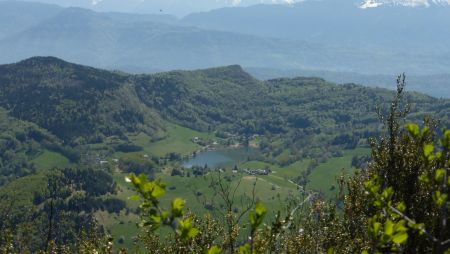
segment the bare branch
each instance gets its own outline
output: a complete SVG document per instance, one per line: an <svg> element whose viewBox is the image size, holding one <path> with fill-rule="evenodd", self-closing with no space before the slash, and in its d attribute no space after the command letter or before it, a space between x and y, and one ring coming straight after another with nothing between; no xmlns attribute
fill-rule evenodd
<svg viewBox="0 0 450 254"><path fill-rule="evenodd" d="M247 212L251 210L255 203L256 193L256 184L258 180L258 178L256 178L254 184L253 182L252 195L251 201L247 206L240 214L237 218L236 222L239 223L242 218Z"/></svg>
<svg viewBox="0 0 450 254"><path fill-rule="evenodd" d="M404 214L394 207L390 205L388 205L389 209L397 214L403 218L410 223L414 225L417 225L417 223L413 220ZM423 228L420 228L420 231L426 235L429 239L436 243L439 241L439 240L428 232Z"/></svg>

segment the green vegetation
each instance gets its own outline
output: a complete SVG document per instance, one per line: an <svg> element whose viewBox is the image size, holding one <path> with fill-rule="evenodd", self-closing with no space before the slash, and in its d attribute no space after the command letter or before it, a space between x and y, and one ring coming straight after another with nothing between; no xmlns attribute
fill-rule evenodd
<svg viewBox="0 0 450 254"><path fill-rule="evenodd" d="M319 164L311 173L308 178L309 182L307 185L307 188L319 191L324 194L328 198L334 198L336 194L337 187L337 179L344 173L350 175L355 171L351 164L353 156L358 155L364 155L370 153L370 149L360 148L354 150L348 151L344 151L342 157L331 158L331 159L324 163Z"/></svg>
<svg viewBox="0 0 450 254"><path fill-rule="evenodd" d="M35 164L38 169L43 169L62 168L67 167L70 165L70 161L64 156L59 153L46 150L32 160L30 161L34 164Z"/></svg>
<svg viewBox="0 0 450 254"><path fill-rule="evenodd" d="M149 136L142 133L135 136L129 138L136 144L144 148L144 152L154 155L159 156L164 156L170 153L176 153L184 155L188 155L200 149L201 146L192 142L193 137L198 137L204 140L206 140L214 138L214 135L204 133L200 132L174 124L168 123L166 126L166 136L160 140L153 142Z"/></svg>
<svg viewBox="0 0 450 254"><path fill-rule="evenodd" d="M387 123L389 139L372 140L372 151L375 158L367 170L356 174L350 179L341 179L349 192L343 196L344 207L342 216L336 216L334 208L317 201L309 208L311 218L295 221L297 225L292 225L296 211L303 203L296 207L284 220L278 215L270 226L259 228L262 224L267 211L264 205L251 199L251 206L255 205L253 212L248 209L250 232L244 232L237 226L240 216L230 212L234 199L229 199L234 187L218 182L220 196L228 206L222 208L226 212L223 219L227 224L222 228L215 228L214 234L205 242L204 235L212 231L201 231L205 224L198 220L195 225L196 215L184 214L183 209L186 202L176 197L172 201L171 212L160 208L159 198L165 194L166 186L159 181L148 182L145 174L138 177L131 175L131 181L143 199L142 208L149 208L143 217L142 227L151 229L145 233L149 236L143 240L148 251L158 250L169 253L179 249L182 253L193 251L197 253L265 253L272 251L287 253L303 251L308 253L315 251L333 253L448 253L450 249L450 233L446 224L450 217L447 208L450 203L448 199L450 180L447 173L450 160L450 131L444 129L441 139L436 140L427 121L422 131L416 124L409 124L401 132L397 121L397 106L394 101ZM162 225L171 226L176 233L167 240L167 245L156 243L158 236L154 230ZM237 243L237 237L241 234L248 234L248 241ZM415 188L418 192L417 197L404 190ZM309 216L300 213L300 218ZM299 227L302 233L296 233ZM136 195L135 200L141 199ZM402 157L409 157L405 161Z"/></svg>
<svg viewBox="0 0 450 254"><path fill-rule="evenodd" d="M43 158L37 160L38 166L33 160L45 151L50 150L64 152L68 151L56 138L48 132L38 127L34 124L11 117L6 110L0 108L0 168L0 186L1 186L19 177L30 175L35 173L37 169L41 169L39 166L50 163ZM52 153L56 156L56 151Z"/></svg>
<svg viewBox="0 0 450 254"><path fill-rule="evenodd" d="M0 213L2 220L0 227L3 238L10 234L21 238L13 238L13 241L23 241L22 251L33 252L40 250L48 250L50 242L57 245L75 244L73 240L77 238L82 231L90 228L93 223L92 214L100 210L104 210L110 213L118 213L125 208L125 202L110 195L115 192L116 186L110 175L104 171L89 169L60 169L60 170L38 175L21 178L7 185L1 190L2 206ZM1 243L8 239L0 238Z"/></svg>
<svg viewBox="0 0 450 254"><path fill-rule="evenodd" d="M114 73L70 64L53 58L34 58L12 65L4 65L0 67L0 74L2 78L0 105L9 110L10 115L26 121L32 122L49 131L61 139L74 145L78 144L95 143L102 140L105 136L119 135L124 136L126 132L141 130L151 133L153 129L158 129L158 121L155 114L147 109L140 106L132 87L126 84L128 77Z"/></svg>
<svg viewBox="0 0 450 254"><path fill-rule="evenodd" d="M338 86L316 78L300 78L257 81L237 66L194 71L178 71L148 75L135 75L105 71L72 64L53 58L32 58L16 64L0 66L0 193L2 208L0 212L0 231L5 233L0 245L12 243L20 245L22 230L39 237L29 241L22 248L33 251L62 246L74 249L81 241L91 246L135 247L172 253L172 247L181 246L180 253L192 247L197 251L217 251L250 253L265 250L325 252L333 248L342 248L347 254L364 249L377 250L367 232L368 218L387 227L385 213L375 218L375 211L368 207L375 202L363 196L365 184L386 165L385 142L394 135L415 143L401 133L384 132L379 123L379 116L390 116L384 123L398 121L388 113L398 109L386 109L390 91L382 89L372 89L350 84ZM414 102L402 122L417 122L428 114L440 120L440 126L449 127L449 102L418 94L405 93L406 100ZM234 165L217 169L202 164L187 168L182 166L185 159L209 149L231 149L248 147L258 151L236 161ZM408 175L412 169L399 175L393 173L379 189L393 188L392 193L413 193L416 189L409 189L391 179L416 179ZM144 207L128 198L136 195L131 187L123 178L131 173L142 176L132 179L144 202ZM396 202L404 201L408 207L415 204L403 194L388 194ZM134 227L143 215L147 226L158 226L157 231ZM435 202L446 203L443 190L433 192ZM431 128L438 123L427 119L423 125L438 136L442 134ZM380 147L366 139L384 134ZM393 160L400 160L405 144L399 142L398 155ZM108 232L116 238L111 241L103 238ZM94 235L92 242L83 238L83 234ZM414 163L419 157L416 151L409 161ZM431 134L419 142L432 142ZM215 230L209 239L205 234L206 230ZM397 97L397 107L407 105ZM376 105L380 106L379 115L373 110ZM429 197L424 194L422 201L427 203ZM396 238L396 247L404 243ZM358 243L350 245L351 239L357 239ZM391 241L382 244L392 248ZM141 242L136 247L133 241L137 239ZM60 238L55 236L67 228ZM405 231L397 231L403 239ZM378 186L378 180L373 180L373 186ZM347 221L355 215L355 222ZM195 227L199 234L190 232ZM333 233L343 238L332 238ZM305 234L296 235L301 229ZM379 198L373 190L373 198ZM157 195L153 189L160 189ZM253 213L252 220L246 220Z"/></svg>

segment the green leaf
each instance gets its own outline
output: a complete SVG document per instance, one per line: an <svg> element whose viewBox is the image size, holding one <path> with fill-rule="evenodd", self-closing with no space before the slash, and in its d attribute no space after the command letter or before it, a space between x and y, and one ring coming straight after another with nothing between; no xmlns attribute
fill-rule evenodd
<svg viewBox="0 0 450 254"><path fill-rule="evenodd" d="M394 229L394 223L390 220L386 220L386 222L384 224L384 234L388 236L392 236Z"/></svg>
<svg viewBox="0 0 450 254"><path fill-rule="evenodd" d="M265 216L265 215L267 212L267 210L261 202L257 202L259 203L256 203L255 210L256 215L259 217Z"/></svg>
<svg viewBox="0 0 450 254"><path fill-rule="evenodd" d="M381 238L381 243L383 244L387 244L391 242L392 236L393 235L389 235L383 234Z"/></svg>
<svg viewBox="0 0 450 254"><path fill-rule="evenodd" d="M432 197L435 203L438 207L441 207L447 200L447 194L443 193L439 192L441 191L436 191L433 195Z"/></svg>
<svg viewBox="0 0 450 254"><path fill-rule="evenodd" d="M267 210L261 202L257 202L255 206L255 210L249 213L249 218L251 226L253 230L257 228L262 222L267 212Z"/></svg>
<svg viewBox="0 0 450 254"><path fill-rule="evenodd" d="M166 219L170 216L169 215L168 211L162 211L161 215L162 219Z"/></svg>
<svg viewBox="0 0 450 254"><path fill-rule="evenodd" d="M407 241L408 237L408 234L405 232L400 232L402 233L398 233L393 236L392 241L397 244L403 244Z"/></svg>
<svg viewBox="0 0 450 254"><path fill-rule="evenodd" d="M419 128L416 124L410 123L406 125L406 128L408 131L413 137L417 137L419 134Z"/></svg>
<svg viewBox="0 0 450 254"><path fill-rule="evenodd" d="M193 238L199 234L199 230L196 228L190 228L187 235L189 239L190 238Z"/></svg>
<svg viewBox="0 0 450 254"><path fill-rule="evenodd" d="M447 139L445 140L450 141L450 130L446 130L444 133L444 139Z"/></svg>
<svg viewBox="0 0 450 254"><path fill-rule="evenodd" d="M252 226L253 228L254 224L255 226L257 221L255 215L253 212L250 212L249 215L249 219L250 223Z"/></svg>
<svg viewBox="0 0 450 254"><path fill-rule="evenodd" d="M133 195L127 198L130 200L133 201L139 201L140 199L141 198L137 195Z"/></svg>
<svg viewBox="0 0 450 254"><path fill-rule="evenodd" d="M424 154L424 156L428 158L432 153L434 149L434 145L432 144L426 144L426 146L425 144L423 148Z"/></svg>
<svg viewBox="0 0 450 254"><path fill-rule="evenodd" d="M374 206L378 208L382 206L382 202L378 200L375 200L373 203Z"/></svg>
<svg viewBox="0 0 450 254"><path fill-rule="evenodd" d="M160 185L159 184L155 184L155 186L153 190L152 195L154 198L158 198L162 197L165 193L165 189Z"/></svg>
<svg viewBox="0 0 450 254"><path fill-rule="evenodd" d="M180 198L175 198L172 202L172 215L175 217L181 217L183 214L183 209L185 205L185 200L184 200Z"/></svg>
<svg viewBox="0 0 450 254"><path fill-rule="evenodd" d="M150 210L149 213L150 222L154 224L160 224L161 222L162 221L160 216L157 210L153 208L153 209Z"/></svg>
<svg viewBox="0 0 450 254"><path fill-rule="evenodd" d="M386 188L384 191L383 189L382 196L386 202L387 201L390 200L394 192L392 187L388 187L390 188Z"/></svg>
<svg viewBox="0 0 450 254"><path fill-rule="evenodd" d="M401 212L405 212L406 208L406 206L404 202L399 202L397 205L397 210L399 210Z"/></svg>
<svg viewBox="0 0 450 254"><path fill-rule="evenodd" d="M419 181L423 183L429 183L430 181L429 177L425 174L423 174L419 176Z"/></svg>
<svg viewBox="0 0 450 254"><path fill-rule="evenodd" d="M214 246L210 248L207 252L207 254L221 254L223 253L221 249L221 248L218 247L218 246Z"/></svg>
<svg viewBox="0 0 450 254"><path fill-rule="evenodd" d="M369 224L368 228L369 234L373 235L371 236L374 237L378 237L378 235L380 232L381 227L381 223L378 222L376 216L369 218L368 222Z"/></svg>
<svg viewBox="0 0 450 254"><path fill-rule="evenodd" d="M437 169L435 172L435 180L438 182L444 181L443 180L445 176L445 170L443 169Z"/></svg>
<svg viewBox="0 0 450 254"><path fill-rule="evenodd" d="M422 136L425 137L429 132L429 128L425 126L422 130Z"/></svg>
<svg viewBox="0 0 450 254"><path fill-rule="evenodd" d="M381 223L377 222L374 222L373 225L373 232L375 235L378 234L379 230L380 232L381 227Z"/></svg>
<svg viewBox="0 0 450 254"><path fill-rule="evenodd" d="M153 182L148 182L144 184L142 189L145 194L150 196L150 198L155 200L161 197L165 194L165 185L158 181L151 181Z"/></svg>
<svg viewBox="0 0 450 254"><path fill-rule="evenodd" d="M192 223L190 218L185 219L184 221L180 219L178 221L178 227L176 230L176 232L180 235L181 239L186 240L193 238L199 234L199 230L198 229L193 227Z"/></svg>
<svg viewBox="0 0 450 254"><path fill-rule="evenodd" d="M242 246L240 246L239 250L239 254L250 254L250 246L248 243Z"/></svg>
<svg viewBox="0 0 450 254"><path fill-rule="evenodd" d="M450 149L450 130L446 130L444 133L444 137L441 140L441 144L443 148L447 148Z"/></svg>
<svg viewBox="0 0 450 254"><path fill-rule="evenodd" d="M406 225L405 227L406 221L402 219L403 220L399 220L396 224L395 222L394 230L397 232L402 231L406 231L407 229Z"/></svg>

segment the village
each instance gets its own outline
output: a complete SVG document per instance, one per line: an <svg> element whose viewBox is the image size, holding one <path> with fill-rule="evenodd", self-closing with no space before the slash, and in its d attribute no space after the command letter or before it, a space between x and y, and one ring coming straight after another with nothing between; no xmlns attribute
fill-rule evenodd
<svg viewBox="0 0 450 254"><path fill-rule="evenodd" d="M271 171L270 169L259 169L245 168L247 169L243 169L243 172L247 173L245 174L254 175L268 175L272 172Z"/></svg>

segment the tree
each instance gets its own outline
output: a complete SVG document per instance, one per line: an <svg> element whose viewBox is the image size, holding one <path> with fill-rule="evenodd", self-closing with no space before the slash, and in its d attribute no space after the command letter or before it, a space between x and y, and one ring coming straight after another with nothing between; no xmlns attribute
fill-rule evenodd
<svg viewBox="0 0 450 254"><path fill-rule="evenodd" d="M406 123L403 129L400 121L405 122L409 107L400 110L405 82L405 78L402 74L397 80L397 92L391 104L387 117L379 115L386 128L386 134L378 139L371 139L370 143L372 147L372 160L368 165L367 169L356 175L346 183L349 192L344 199L345 203L344 210L347 222L358 237L367 243L369 251L391 251L409 253L442 253L450 247L450 227L446 224L449 218L448 207L449 183L448 174L450 163L450 131L445 129L440 132L436 129L437 122L425 117L422 128L412 123ZM368 228L367 234L363 228ZM441 138L436 138L440 134Z"/></svg>

